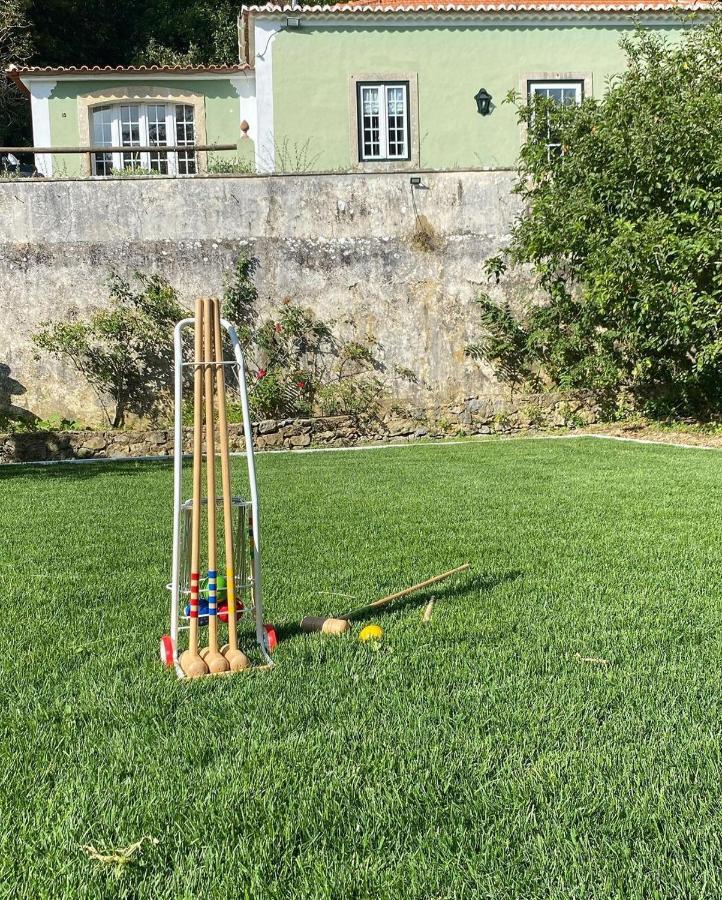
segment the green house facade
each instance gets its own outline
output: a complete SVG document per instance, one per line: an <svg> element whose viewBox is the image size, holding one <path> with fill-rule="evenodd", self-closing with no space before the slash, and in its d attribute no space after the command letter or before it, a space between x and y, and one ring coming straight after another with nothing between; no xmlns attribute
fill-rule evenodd
<svg viewBox="0 0 722 900"><path fill-rule="evenodd" d="M253 6L241 8L239 19L239 65L210 68L143 67L126 69L14 69L11 74L31 96L35 147L47 148L108 146L114 152L79 155L56 153L37 154L37 166L43 174L105 175L132 164L166 175L204 174L213 159L244 159L257 171L377 171L514 167L524 135L511 104L501 102L513 90L523 97L537 92L567 103L602 94L610 79L626 66L619 40L641 26L661 32L673 42L709 8L704 4L657 0L572 3L546 0L509 3L408 4L398 0L371 3L348 3L329 6ZM222 145L224 150L189 150L194 146ZM153 150L170 145L174 151Z"/></svg>
<svg viewBox="0 0 722 900"><path fill-rule="evenodd" d="M203 174L217 160L241 159L255 166L255 150L243 117L252 115L245 105L256 89L251 67L240 64L216 67L182 67L68 68L12 67L9 73L30 97L34 146L42 149L93 148L93 153L36 152L35 165L44 176L105 176L129 167L173 176ZM224 150L195 150L208 145L229 148ZM178 148L178 152L167 152L164 147Z"/></svg>

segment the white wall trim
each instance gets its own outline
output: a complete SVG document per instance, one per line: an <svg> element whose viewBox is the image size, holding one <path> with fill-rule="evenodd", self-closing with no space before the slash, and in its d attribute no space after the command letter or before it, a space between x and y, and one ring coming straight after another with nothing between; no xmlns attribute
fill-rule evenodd
<svg viewBox="0 0 722 900"><path fill-rule="evenodd" d="M252 139L257 147L258 141L258 119L256 89L256 79L254 73L243 76L233 78L232 83L239 98L239 129L241 121L245 120L249 124L248 138Z"/></svg>
<svg viewBox="0 0 722 900"><path fill-rule="evenodd" d="M34 84L30 87L31 93L31 109L33 133L33 145L39 147L52 147L51 137L49 100L57 84L57 80L48 80L41 83ZM52 174L52 154L35 154L35 167L43 175L49 178Z"/></svg>
<svg viewBox="0 0 722 900"><path fill-rule="evenodd" d="M257 172L266 173L275 171L275 147L272 52L274 37L286 26L281 22L276 22L265 19L256 19L254 30L254 58L251 63L255 66L257 133L255 143L255 159Z"/></svg>

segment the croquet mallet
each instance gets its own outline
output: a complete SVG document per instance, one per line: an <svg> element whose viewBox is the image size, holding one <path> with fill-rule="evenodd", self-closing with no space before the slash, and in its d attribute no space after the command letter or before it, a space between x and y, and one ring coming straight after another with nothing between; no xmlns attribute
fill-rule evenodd
<svg viewBox="0 0 722 900"><path fill-rule="evenodd" d="M183 673L188 677L198 677L208 673L208 667L199 654L198 639L198 622L200 562L201 488L202 473L203 377L202 367L203 355L203 305L201 300L197 299L195 305L194 342L194 416L191 530L190 590L189 613L189 647L182 654L179 661Z"/></svg>
<svg viewBox="0 0 722 900"><path fill-rule="evenodd" d="M350 620L359 617L365 613L385 606L396 600L446 579L454 575L470 569L470 563L460 566L405 589L389 595L357 609L336 617L319 617L307 616L300 623L301 631L308 633L319 632L329 635L337 635L345 633L350 627Z"/></svg>
<svg viewBox="0 0 722 900"><path fill-rule="evenodd" d="M215 345L216 379L216 390L218 401L218 415L220 446L221 474L221 486L223 506L228 622L228 643L221 648L221 652L229 664L232 671L239 671L251 667L251 662L247 655L238 648L237 639L235 580L233 542L233 520L229 446L227 424L225 380L223 361L223 349L220 319L220 308L217 300L211 300L212 305Z"/></svg>
<svg viewBox="0 0 722 900"><path fill-rule="evenodd" d="M207 505L208 571L208 646L202 653L203 658L212 674L228 671L231 665L218 649L217 622L217 521L216 498L214 414L216 370L213 346L214 328L214 308L212 299L205 299L204 304L204 326L205 390Z"/></svg>

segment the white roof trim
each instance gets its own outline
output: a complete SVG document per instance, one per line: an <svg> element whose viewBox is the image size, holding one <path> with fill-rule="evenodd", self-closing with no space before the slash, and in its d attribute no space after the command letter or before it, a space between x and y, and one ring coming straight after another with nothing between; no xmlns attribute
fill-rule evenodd
<svg viewBox="0 0 722 900"><path fill-rule="evenodd" d="M310 16L377 16L386 17L399 15L408 16L413 14L419 17L431 16L435 18L447 15L461 15L473 13L595 13L631 15L666 13L686 13L710 10L713 6L706 0L697 0L691 3L666 2L653 4L642 2L632 4L620 3L588 3L582 2L539 3L519 1L520 2L498 3L481 3L474 5L451 4L440 6L429 4L425 6L388 6L369 4L354 6L349 5L307 6L273 5L263 6L252 5L242 7L241 14L252 13L270 17L281 16L303 17Z"/></svg>

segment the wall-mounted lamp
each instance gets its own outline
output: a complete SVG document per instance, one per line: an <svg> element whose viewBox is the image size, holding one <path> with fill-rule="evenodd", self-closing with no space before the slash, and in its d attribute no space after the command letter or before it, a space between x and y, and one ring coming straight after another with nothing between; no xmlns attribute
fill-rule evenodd
<svg viewBox="0 0 722 900"><path fill-rule="evenodd" d="M481 88L474 97L477 105L477 110L480 115L485 116L489 114L491 110L491 106L492 96L485 88Z"/></svg>
<svg viewBox="0 0 722 900"><path fill-rule="evenodd" d="M410 183L412 187L420 187L422 183L422 181L421 176L411 176L410 179Z"/></svg>
<svg viewBox="0 0 722 900"><path fill-rule="evenodd" d="M296 29L301 27L301 19L297 17L286 17L286 28L296 28Z"/></svg>

